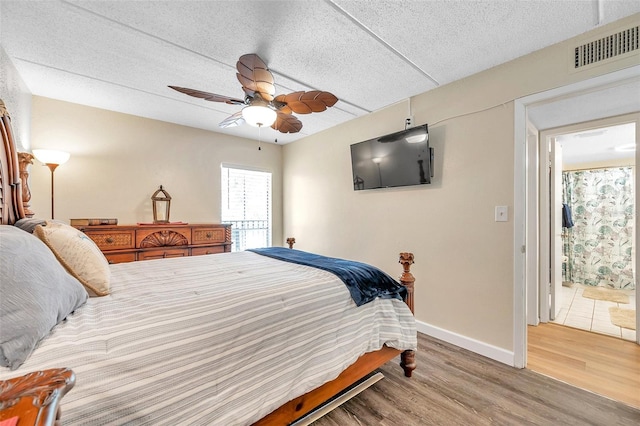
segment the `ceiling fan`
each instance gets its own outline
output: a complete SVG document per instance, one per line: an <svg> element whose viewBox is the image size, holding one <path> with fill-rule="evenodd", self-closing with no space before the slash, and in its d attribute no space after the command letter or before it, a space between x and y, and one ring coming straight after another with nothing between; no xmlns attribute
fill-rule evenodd
<svg viewBox="0 0 640 426"><path fill-rule="evenodd" d="M274 78L264 61L256 54L245 54L239 58L236 67L238 71L236 75L245 93L244 100L187 88L172 86L167 87L191 96L214 102L222 102L234 105L245 105L243 109L219 123L219 127L223 128L237 126L247 123L256 127L270 126L277 131L284 133L295 133L301 131L302 123L291 113L304 114L315 112L321 112L334 105L338 100L336 96L331 93L323 91L299 91L288 94L275 96Z"/></svg>

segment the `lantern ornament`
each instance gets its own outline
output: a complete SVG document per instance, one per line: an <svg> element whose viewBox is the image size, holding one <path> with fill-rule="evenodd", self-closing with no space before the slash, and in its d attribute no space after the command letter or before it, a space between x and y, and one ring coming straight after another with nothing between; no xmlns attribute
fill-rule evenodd
<svg viewBox="0 0 640 426"><path fill-rule="evenodd" d="M151 198L153 206L153 223L169 223L170 205L171 201L171 197L168 192L164 190L162 185L160 185L159 189L155 191Z"/></svg>

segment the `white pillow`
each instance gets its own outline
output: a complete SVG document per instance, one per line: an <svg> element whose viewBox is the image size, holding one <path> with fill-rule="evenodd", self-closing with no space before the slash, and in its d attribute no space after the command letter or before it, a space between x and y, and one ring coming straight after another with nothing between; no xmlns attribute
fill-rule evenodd
<svg viewBox="0 0 640 426"><path fill-rule="evenodd" d="M45 225L39 225L35 227L34 234L46 244L69 273L75 277L84 285L91 296L104 296L110 293L110 270L108 262L103 254L94 242L86 235L77 229L65 224L47 221Z"/></svg>

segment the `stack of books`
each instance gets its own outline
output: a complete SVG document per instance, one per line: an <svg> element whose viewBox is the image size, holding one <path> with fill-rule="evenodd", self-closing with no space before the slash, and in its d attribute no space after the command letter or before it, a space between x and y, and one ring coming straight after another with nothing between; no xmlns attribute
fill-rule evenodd
<svg viewBox="0 0 640 426"><path fill-rule="evenodd" d="M84 218L80 219L70 219L70 226L85 226L106 225L117 225L118 221L116 218Z"/></svg>

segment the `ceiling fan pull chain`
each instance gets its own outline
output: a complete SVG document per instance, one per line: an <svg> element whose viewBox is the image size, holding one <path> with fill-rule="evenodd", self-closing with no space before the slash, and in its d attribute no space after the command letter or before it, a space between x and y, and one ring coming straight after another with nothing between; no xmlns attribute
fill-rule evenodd
<svg viewBox="0 0 640 426"><path fill-rule="evenodd" d="M259 123L258 127L259 135L259 140L258 138L259 144L258 150L261 151L261 127L262 127Z"/></svg>

